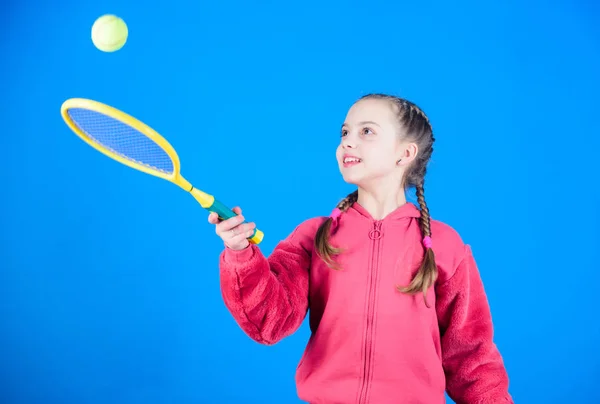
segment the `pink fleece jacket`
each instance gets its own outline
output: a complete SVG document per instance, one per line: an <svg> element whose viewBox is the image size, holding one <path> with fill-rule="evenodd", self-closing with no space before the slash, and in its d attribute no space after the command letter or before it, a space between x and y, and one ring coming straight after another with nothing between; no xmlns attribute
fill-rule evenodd
<svg viewBox="0 0 600 404"><path fill-rule="evenodd" d="M417 270L423 257L422 237L418 221L420 210L408 202L381 220L374 220L360 204L355 204L341 215L331 239L332 245L345 247L347 252L336 258L344 269L336 271L327 267L314 251L314 239L317 228L327 218L323 217L310 219L301 224L284 240L279 243L267 259L254 244L241 251L225 249L220 258L220 277L224 302L241 328L255 341L270 345L295 332L301 325L309 309L311 336L296 371L297 392L300 399L313 404L363 403L384 404L443 404L445 391L458 404L479 404L514 403L508 391L508 379L501 355L493 341L493 326L486 295L470 248L451 227L435 220L431 224L433 246L439 271L438 280L426 295L431 308L425 306L422 294L411 296L398 292L395 286L408 284Z"/></svg>

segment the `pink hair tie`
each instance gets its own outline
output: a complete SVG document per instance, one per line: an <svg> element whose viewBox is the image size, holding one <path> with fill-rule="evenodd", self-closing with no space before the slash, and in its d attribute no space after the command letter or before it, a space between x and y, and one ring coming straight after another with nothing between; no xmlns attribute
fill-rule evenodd
<svg viewBox="0 0 600 404"><path fill-rule="evenodd" d="M332 218L332 222L331 231L333 232L334 229L338 226L339 218L340 217L342 212L341 211L340 209L336 207L332 212L330 215L331 220Z"/></svg>
<svg viewBox="0 0 600 404"><path fill-rule="evenodd" d="M425 236L423 239L423 244L426 248L430 249L432 247L432 243L431 238L430 236Z"/></svg>
<svg viewBox="0 0 600 404"><path fill-rule="evenodd" d="M341 214L342 213L340 209L336 207L332 212L330 216L333 220L335 220L339 218Z"/></svg>

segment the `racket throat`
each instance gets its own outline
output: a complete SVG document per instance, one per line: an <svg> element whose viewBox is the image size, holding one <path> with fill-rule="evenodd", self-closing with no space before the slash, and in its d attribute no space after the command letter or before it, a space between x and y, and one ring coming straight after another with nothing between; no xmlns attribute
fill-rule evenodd
<svg viewBox="0 0 600 404"><path fill-rule="evenodd" d="M184 190L190 193L202 207L206 209L210 208L213 204L215 199L213 196L193 187L192 184L185 179L181 175L176 175L174 179L170 180Z"/></svg>
<svg viewBox="0 0 600 404"><path fill-rule="evenodd" d="M202 207L207 209L211 207L213 204L214 200L214 196L208 194L197 189L193 187L192 187L190 191L189 191Z"/></svg>

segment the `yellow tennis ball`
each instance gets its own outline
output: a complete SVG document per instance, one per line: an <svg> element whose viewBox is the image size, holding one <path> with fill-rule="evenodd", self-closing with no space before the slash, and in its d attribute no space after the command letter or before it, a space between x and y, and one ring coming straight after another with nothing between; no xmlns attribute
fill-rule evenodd
<svg viewBox="0 0 600 404"><path fill-rule="evenodd" d="M106 52L113 52L122 48L126 43L128 36L128 28L123 19L114 15L108 14L100 17L93 23L91 36L93 44L100 50Z"/></svg>

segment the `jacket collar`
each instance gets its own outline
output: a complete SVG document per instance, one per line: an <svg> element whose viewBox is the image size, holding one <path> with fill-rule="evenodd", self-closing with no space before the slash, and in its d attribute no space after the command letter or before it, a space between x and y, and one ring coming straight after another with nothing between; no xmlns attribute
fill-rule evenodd
<svg viewBox="0 0 600 404"><path fill-rule="evenodd" d="M421 216L420 211L413 203L407 202L397 208L381 220L387 221L392 220L396 220L406 218L418 218ZM366 218L370 220L375 220L367 210L361 205L357 202L354 202L352 206L348 209L346 213L350 214L350 216L361 216Z"/></svg>

